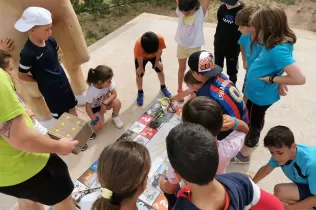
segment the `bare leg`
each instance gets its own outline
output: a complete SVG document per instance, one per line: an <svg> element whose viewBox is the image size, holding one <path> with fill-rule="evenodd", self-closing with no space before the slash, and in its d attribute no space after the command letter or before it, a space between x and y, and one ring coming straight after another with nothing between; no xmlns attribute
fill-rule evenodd
<svg viewBox="0 0 316 210"><path fill-rule="evenodd" d="M76 210L75 206L72 200L71 195L66 198L66 199L59 203L53 206L52 207L53 210Z"/></svg>
<svg viewBox="0 0 316 210"><path fill-rule="evenodd" d="M165 76L163 71L161 72L157 72L159 80L161 85L165 85Z"/></svg>
<svg viewBox="0 0 316 210"><path fill-rule="evenodd" d="M274 194L278 199L279 197L280 201L286 205L290 205L298 202L300 198L299 191L297 185L292 183L287 183L283 184L277 184L274 188Z"/></svg>
<svg viewBox="0 0 316 210"><path fill-rule="evenodd" d="M44 210L44 205L43 205L39 203L24 199L18 199L19 210Z"/></svg>
<svg viewBox="0 0 316 210"><path fill-rule="evenodd" d="M138 90L142 90L143 88L143 79L144 78L140 77L136 74L136 82Z"/></svg>
<svg viewBox="0 0 316 210"><path fill-rule="evenodd" d="M254 150L254 148L246 147L248 146L244 145L240 152L244 157L249 157L251 155Z"/></svg>
<svg viewBox="0 0 316 210"><path fill-rule="evenodd" d="M187 59L178 59L179 68L178 71L178 90L182 90L182 86L184 78L184 71L185 73Z"/></svg>
<svg viewBox="0 0 316 210"><path fill-rule="evenodd" d="M71 114L75 116L78 116L77 112L75 107L69 110L70 115Z"/></svg>
<svg viewBox="0 0 316 210"><path fill-rule="evenodd" d="M107 110L113 109L113 113L112 116L114 117L118 116L121 108L121 103L119 99L115 98L110 104L107 108Z"/></svg>

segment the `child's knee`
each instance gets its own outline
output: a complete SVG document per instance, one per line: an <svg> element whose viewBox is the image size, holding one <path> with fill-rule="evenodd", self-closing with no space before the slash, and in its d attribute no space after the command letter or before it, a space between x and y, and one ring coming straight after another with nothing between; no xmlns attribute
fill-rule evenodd
<svg viewBox="0 0 316 210"><path fill-rule="evenodd" d="M281 200L282 199L285 197L283 196L282 195L284 191L284 186L283 188L282 184L278 184L274 186L274 195Z"/></svg>
<svg viewBox="0 0 316 210"><path fill-rule="evenodd" d="M120 107L121 105L121 103L119 99L117 98L115 98L112 102L112 106L115 107Z"/></svg>

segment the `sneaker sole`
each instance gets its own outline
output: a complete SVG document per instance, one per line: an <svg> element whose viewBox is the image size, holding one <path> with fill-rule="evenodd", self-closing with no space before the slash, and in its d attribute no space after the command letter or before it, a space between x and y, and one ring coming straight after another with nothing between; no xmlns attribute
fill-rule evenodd
<svg viewBox="0 0 316 210"><path fill-rule="evenodd" d="M246 162L245 162L238 160L236 162L236 160L229 163L234 164L249 164L250 162L250 160Z"/></svg>

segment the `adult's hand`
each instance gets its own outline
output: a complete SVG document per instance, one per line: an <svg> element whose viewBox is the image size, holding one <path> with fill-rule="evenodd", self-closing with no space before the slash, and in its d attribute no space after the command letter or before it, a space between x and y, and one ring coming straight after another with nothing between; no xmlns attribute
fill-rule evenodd
<svg viewBox="0 0 316 210"><path fill-rule="evenodd" d="M63 138L59 140L59 147L57 153L57 154L62 155L67 155L73 151L77 146L79 142L77 140L73 140L68 138Z"/></svg>

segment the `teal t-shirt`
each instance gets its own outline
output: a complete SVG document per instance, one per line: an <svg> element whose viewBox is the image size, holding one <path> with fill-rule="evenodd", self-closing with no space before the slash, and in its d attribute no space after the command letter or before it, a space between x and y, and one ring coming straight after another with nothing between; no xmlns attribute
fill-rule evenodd
<svg viewBox="0 0 316 210"><path fill-rule="evenodd" d="M279 165L275 159L271 157L271 158L268 164L271 168L281 167L281 168L286 176L293 182L299 184L305 184L309 185L310 191L313 195L316 195L316 147L309 146L307 145L297 144L297 153L295 159L288 164L281 166Z"/></svg>
<svg viewBox="0 0 316 210"><path fill-rule="evenodd" d="M280 44L271 49L264 48L258 57L253 62L248 70L247 76L246 78L247 84L244 91L247 98L257 105L263 106L267 105L271 105L279 100L280 96L278 92L278 83L270 84L264 81L258 80L258 78L269 76L281 76L284 72L284 68L296 62L293 57L293 45L289 43Z"/></svg>
<svg viewBox="0 0 316 210"><path fill-rule="evenodd" d="M50 154L47 154L24 152L14 148L6 141L0 136L0 187L10 186L18 184L23 182L29 179L35 175L44 168L48 161ZM15 93L14 87L12 81L10 77L5 71L0 68L0 123L6 122L22 114L28 127L33 129L33 122L26 113L25 109L18 99Z"/></svg>
<svg viewBox="0 0 316 210"><path fill-rule="evenodd" d="M244 47L244 51L246 58L248 69L250 68L252 64L255 60L260 54L264 47L260 45L256 44L258 43L256 42L255 41L252 47L252 51L251 49L251 45L252 41L251 38L251 34L246 35L242 34L238 42L238 44L243 46Z"/></svg>

